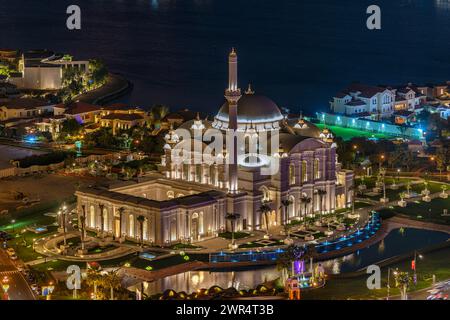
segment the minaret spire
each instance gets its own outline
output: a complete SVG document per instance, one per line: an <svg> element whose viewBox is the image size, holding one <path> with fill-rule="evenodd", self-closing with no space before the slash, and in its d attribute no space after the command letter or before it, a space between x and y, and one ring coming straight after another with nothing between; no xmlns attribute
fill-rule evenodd
<svg viewBox="0 0 450 320"><path fill-rule="evenodd" d="M233 136L232 151L227 146L227 150L232 153L232 158L229 158L228 162L228 191L235 194L238 190L238 175L237 168L238 170L237 157L237 137L235 134L238 126L237 117L237 112L238 102L241 97L241 91L238 85L238 59L236 51L233 47L228 57L229 71L229 83L228 87L225 91L225 98L227 99L229 110L229 121L228 125L229 133Z"/></svg>

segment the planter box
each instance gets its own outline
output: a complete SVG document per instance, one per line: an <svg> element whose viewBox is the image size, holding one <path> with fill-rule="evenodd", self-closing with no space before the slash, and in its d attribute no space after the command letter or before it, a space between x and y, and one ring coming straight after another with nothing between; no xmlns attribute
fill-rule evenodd
<svg viewBox="0 0 450 320"><path fill-rule="evenodd" d="M389 198L380 198L380 202L383 203L388 203L389 202Z"/></svg>
<svg viewBox="0 0 450 320"><path fill-rule="evenodd" d="M398 206L402 207L406 207L407 206L407 202L403 200L399 201L398 202Z"/></svg>

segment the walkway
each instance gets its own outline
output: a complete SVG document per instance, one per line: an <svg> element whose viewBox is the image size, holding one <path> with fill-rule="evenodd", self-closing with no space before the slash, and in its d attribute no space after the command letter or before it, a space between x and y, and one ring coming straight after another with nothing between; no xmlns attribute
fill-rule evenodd
<svg viewBox="0 0 450 320"><path fill-rule="evenodd" d="M99 88L80 95L74 98L75 101L79 101L92 104L101 104L106 103L125 94L131 90L132 84L126 79L120 75L110 73L108 76L106 84L105 84Z"/></svg>
<svg viewBox="0 0 450 320"><path fill-rule="evenodd" d="M64 236L60 234L57 235L50 238L51 239L45 238L41 239L35 243L35 251L43 255L56 259L67 261L87 262L92 261L104 261L123 257L135 253L141 248L122 245L114 242L117 248L100 253L86 254L82 256L66 255L61 254L57 244L63 242ZM79 236L79 232L70 232L66 234L66 239L68 239ZM28 263L29 264L37 264L46 262L46 258L43 259L35 260ZM96 240L90 237L89 236L87 240Z"/></svg>

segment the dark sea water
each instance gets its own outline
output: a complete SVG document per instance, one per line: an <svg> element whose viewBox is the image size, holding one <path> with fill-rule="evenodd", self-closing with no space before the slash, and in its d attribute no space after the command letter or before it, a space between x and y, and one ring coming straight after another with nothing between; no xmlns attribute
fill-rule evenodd
<svg viewBox="0 0 450 320"><path fill-rule="evenodd" d="M172 109L187 107L214 113L223 102L223 91L227 83L226 55L232 46L237 47L240 61L239 72L240 84L244 89L250 81L256 91L271 97L280 107L289 107L293 112L302 109L308 113L328 109L330 97L348 83L355 80L372 84L394 84L412 82L437 82L450 80L450 2L446 0L277 0L62 0L0 0L0 46L25 49L46 48L72 53L81 58L98 57L104 59L111 70L122 73L136 85L133 94L123 99L133 104L148 106L158 103L168 104ZM82 31L70 31L65 27L66 9L69 4L78 4L82 10ZM382 9L382 31L369 31L366 27L366 7L376 2Z"/></svg>

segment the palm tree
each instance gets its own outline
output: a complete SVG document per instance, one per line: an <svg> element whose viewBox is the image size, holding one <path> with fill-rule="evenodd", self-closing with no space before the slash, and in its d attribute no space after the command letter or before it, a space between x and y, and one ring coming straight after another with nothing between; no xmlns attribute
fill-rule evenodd
<svg viewBox="0 0 450 320"><path fill-rule="evenodd" d="M259 210L260 213L264 216L266 228L266 233L268 237L269 235L269 218L268 214L271 212L271 208L268 202L263 202L260 207Z"/></svg>
<svg viewBox="0 0 450 320"><path fill-rule="evenodd" d="M81 248L84 252L85 246L85 230L86 216L85 205L82 205L82 213L79 218L80 222L79 228L80 232L81 246Z"/></svg>
<svg viewBox="0 0 450 320"><path fill-rule="evenodd" d="M102 276L100 270L97 268L88 268L87 272L87 276L86 280L87 284L89 287L93 287L94 299L95 300L97 300L98 296L98 291L97 293L98 286L102 281Z"/></svg>
<svg viewBox="0 0 450 320"><path fill-rule="evenodd" d="M306 230L306 227L307 209L308 204L311 203L311 198L306 195L304 195L300 198L300 202L304 205L304 226Z"/></svg>
<svg viewBox="0 0 450 320"><path fill-rule="evenodd" d="M349 185L348 191L352 191L352 215L354 215L355 207L355 199L356 189L354 184L353 183L350 187Z"/></svg>
<svg viewBox="0 0 450 320"><path fill-rule="evenodd" d="M121 284L120 279L118 275L118 271L121 269L116 269L118 270L114 270L110 271L103 275L102 280L103 285L104 287L108 287L110 290L110 300L114 300L114 291L120 288L121 288Z"/></svg>
<svg viewBox="0 0 450 320"><path fill-rule="evenodd" d="M104 211L104 205L102 204L99 205L100 211L100 236L103 237L104 227L104 214L103 209Z"/></svg>
<svg viewBox="0 0 450 320"><path fill-rule="evenodd" d="M283 224L285 228L285 231L288 237L289 237L288 230L288 212L289 207L293 202L292 200L288 199L283 199L285 200L281 200L281 204L280 208L283 212Z"/></svg>
<svg viewBox="0 0 450 320"><path fill-rule="evenodd" d="M235 232L235 225L236 221L240 218L240 214L236 213L227 213L225 219L230 221L231 223L231 232L232 236L231 241L231 245L234 246L235 244L235 240L234 236Z"/></svg>
<svg viewBox="0 0 450 320"><path fill-rule="evenodd" d="M409 276L408 272L398 271L398 269L396 269L394 273L396 287L400 289L401 297L402 300L407 300L407 291L409 287L411 281L411 277Z"/></svg>
<svg viewBox="0 0 450 320"><path fill-rule="evenodd" d="M122 222L123 216L125 209L126 208L121 207L118 209L119 213L119 238L123 237L122 236Z"/></svg>
<svg viewBox="0 0 450 320"><path fill-rule="evenodd" d="M317 189L317 193L319 197L320 205L320 223L322 223L323 211L323 199L327 193L327 191L323 189Z"/></svg>
<svg viewBox="0 0 450 320"><path fill-rule="evenodd" d="M143 228L145 220L145 217L141 215L136 218L136 219L139 223L140 235L140 245L143 246Z"/></svg>

